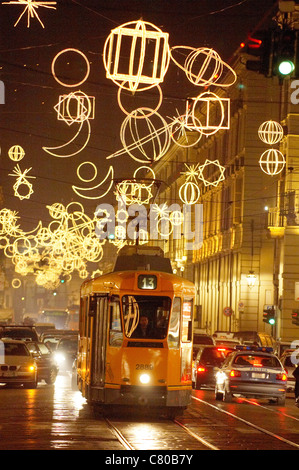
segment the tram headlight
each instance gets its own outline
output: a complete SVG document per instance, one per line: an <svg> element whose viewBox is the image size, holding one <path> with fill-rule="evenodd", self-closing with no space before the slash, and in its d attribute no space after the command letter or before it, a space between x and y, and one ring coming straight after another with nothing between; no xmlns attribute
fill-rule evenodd
<svg viewBox="0 0 299 470"><path fill-rule="evenodd" d="M143 374L141 374L139 378L140 382L145 385L146 383L147 385L150 381L150 377L149 374L145 373Z"/></svg>

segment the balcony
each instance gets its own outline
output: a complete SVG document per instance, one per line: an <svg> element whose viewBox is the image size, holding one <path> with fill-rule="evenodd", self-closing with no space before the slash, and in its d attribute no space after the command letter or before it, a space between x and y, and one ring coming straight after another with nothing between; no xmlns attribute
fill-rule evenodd
<svg viewBox="0 0 299 470"><path fill-rule="evenodd" d="M285 219L283 211L276 207L277 208L269 208L267 224L267 228L269 235L270 238L281 238L284 236L285 226Z"/></svg>

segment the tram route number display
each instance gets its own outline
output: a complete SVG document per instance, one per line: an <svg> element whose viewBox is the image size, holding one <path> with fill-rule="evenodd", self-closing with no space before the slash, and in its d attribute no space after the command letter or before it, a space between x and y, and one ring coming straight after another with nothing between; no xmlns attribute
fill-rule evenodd
<svg viewBox="0 0 299 470"><path fill-rule="evenodd" d="M157 277L154 275L139 275L138 278L138 288L141 289L153 290L157 288Z"/></svg>

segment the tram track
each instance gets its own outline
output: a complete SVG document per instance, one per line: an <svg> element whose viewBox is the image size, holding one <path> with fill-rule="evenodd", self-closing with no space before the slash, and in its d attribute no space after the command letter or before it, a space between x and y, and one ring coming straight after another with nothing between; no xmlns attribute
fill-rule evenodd
<svg viewBox="0 0 299 470"><path fill-rule="evenodd" d="M192 396L192 400L193 399L212 408L217 411L233 418L252 428L277 440L297 449L299 449L299 444L296 443L279 435L259 426L232 413L208 402L197 397ZM274 411L266 407L262 407L272 412ZM256 405L248 400L247 400L249 404ZM280 411L275 410L276 413ZM286 414L282 413L286 416ZM296 419L298 418L293 418Z"/></svg>
<svg viewBox="0 0 299 470"><path fill-rule="evenodd" d="M115 426L108 418L104 418L105 421L108 426L117 439L123 446L126 450L136 450L128 441L120 430L120 429Z"/></svg>
<svg viewBox="0 0 299 470"><path fill-rule="evenodd" d="M238 421L259 433L269 436L271 440L280 442L282 446L288 446L294 449L299 449L299 444L293 441L255 424L237 415L212 404L205 400L193 396L192 398L197 402L207 406L214 410ZM198 422L194 421L191 425L186 425L178 419L165 420L166 424L171 422L182 430L190 437L190 441L186 440L186 450L194 449L201 450L205 449L212 450L225 450L227 447L221 444L216 445L209 440L203 438L200 432L191 429L193 425L198 425ZM104 420L111 431L124 448L126 450L140 450L139 445L135 445L128 440L125 436L128 430L123 431L121 426L134 425L134 422L130 421L123 421L120 425L105 417ZM272 409L255 402L245 399L246 403L266 409L267 411L280 414L287 418L299 421L299 419L280 410L272 410ZM165 429L165 438L161 437L161 428L159 431L159 436L161 440L161 448L165 449L174 450L167 445L168 438L166 436L167 432ZM163 421L158 420L151 423L155 426L157 424L163 426ZM145 450L152 450L147 447ZM196 441L200 446L193 442ZM155 444L154 448L157 448Z"/></svg>

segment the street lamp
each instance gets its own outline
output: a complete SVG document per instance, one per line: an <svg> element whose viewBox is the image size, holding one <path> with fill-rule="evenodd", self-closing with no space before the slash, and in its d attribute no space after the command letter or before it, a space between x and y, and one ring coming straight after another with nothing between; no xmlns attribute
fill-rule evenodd
<svg viewBox="0 0 299 470"><path fill-rule="evenodd" d="M246 278L247 278L247 283L249 288L250 288L254 287L256 280L256 274L255 276L254 271L249 271L249 273Z"/></svg>

